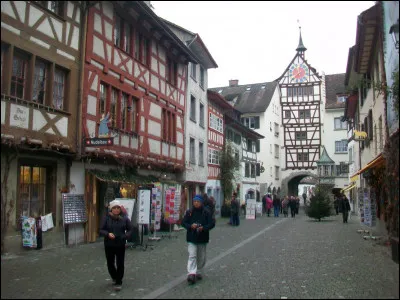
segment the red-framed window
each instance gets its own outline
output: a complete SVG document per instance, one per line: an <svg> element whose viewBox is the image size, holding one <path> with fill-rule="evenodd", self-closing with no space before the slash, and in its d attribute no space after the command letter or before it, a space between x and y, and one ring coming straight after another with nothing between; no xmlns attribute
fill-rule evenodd
<svg viewBox="0 0 400 300"><path fill-rule="evenodd" d="M141 33L136 30L135 35L135 52L134 54L136 59L143 64L147 66L149 65L149 58L148 60L149 54L150 40L145 36Z"/></svg>
<svg viewBox="0 0 400 300"><path fill-rule="evenodd" d="M116 127L117 123L117 105L119 96L119 92L117 89L113 88L112 87L111 94L111 99L109 108L110 114L110 119L111 125L112 127Z"/></svg>
<svg viewBox="0 0 400 300"><path fill-rule="evenodd" d="M163 109L162 114L162 137L164 141L171 143L176 143L176 114L172 113L172 112L166 109Z"/></svg>
<svg viewBox="0 0 400 300"><path fill-rule="evenodd" d="M171 84L175 86L177 81L177 63L172 60L172 59L167 57L167 65L166 76L166 80Z"/></svg>

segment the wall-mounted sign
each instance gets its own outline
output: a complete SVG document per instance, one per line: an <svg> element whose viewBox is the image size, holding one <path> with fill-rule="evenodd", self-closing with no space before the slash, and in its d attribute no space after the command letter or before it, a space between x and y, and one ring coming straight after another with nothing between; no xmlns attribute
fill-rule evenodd
<svg viewBox="0 0 400 300"><path fill-rule="evenodd" d="M29 107L27 107L19 105L11 104L10 109L10 126L12 126L27 129L29 128Z"/></svg>
<svg viewBox="0 0 400 300"><path fill-rule="evenodd" d="M360 131L354 130L354 132L353 136L355 141L364 141L367 137L367 133L363 131Z"/></svg>
<svg viewBox="0 0 400 300"><path fill-rule="evenodd" d="M113 144L113 138L85 138L85 145L88 146L112 146Z"/></svg>

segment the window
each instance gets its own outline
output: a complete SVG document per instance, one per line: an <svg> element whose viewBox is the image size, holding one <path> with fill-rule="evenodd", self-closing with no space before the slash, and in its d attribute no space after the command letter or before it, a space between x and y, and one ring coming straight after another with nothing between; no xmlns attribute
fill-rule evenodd
<svg viewBox="0 0 400 300"><path fill-rule="evenodd" d="M106 108L107 90L107 85L103 84L105 83L100 83L100 89L99 110L101 116L105 115Z"/></svg>
<svg viewBox="0 0 400 300"><path fill-rule="evenodd" d="M260 140L256 140L256 152L260 152Z"/></svg>
<svg viewBox="0 0 400 300"><path fill-rule="evenodd" d="M23 99L25 95L25 90L27 71L28 62L28 58L23 56L18 53L14 53L12 70L11 87L10 94L15 97Z"/></svg>
<svg viewBox="0 0 400 300"><path fill-rule="evenodd" d="M176 118L175 114L170 111L163 109L162 116L162 137L164 141L171 143L176 143Z"/></svg>
<svg viewBox="0 0 400 300"><path fill-rule="evenodd" d="M44 215L46 211L45 212L46 194L46 168L29 166L20 166L20 174L19 193L22 209L22 215L25 216Z"/></svg>
<svg viewBox="0 0 400 300"><path fill-rule="evenodd" d="M276 180L279 179L279 166L275 166L275 178Z"/></svg>
<svg viewBox="0 0 400 300"><path fill-rule="evenodd" d="M247 139L247 151L251 152L252 150L252 144L253 144L251 140L249 139Z"/></svg>
<svg viewBox="0 0 400 300"><path fill-rule="evenodd" d="M299 118L301 119L310 118L311 116L310 110L299 110Z"/></svg>
<svg viewBox="0 0 400 300"><path fill-rule="evenodd" d="M285 110L285 118L290 118L291 116L290 110Z"/></svg>
<svg viewBox="0 0 400 300"><path fill-rule="evenodd" d="M190 119L195 122L196 122L196 101L195 97L191 95L190 110Z"/></svg>
<svg viewBox="0 0 400 300"><path fill-rule="evenodd" d="M347 129L347 122L342 122L340 117L336 118L334 118L334 129L337 130L343 130Z"/></svg>
<svg viewBox="0 0 400 300"><path fill-rule="evenodd" d="M335 152L338 153L347 153L347 140L343 140L339 141L335 141Z"/></svg>
<svg viewBox="0 0 400 300"><path fill-rule="evenodd" d="M204 127L205 126L204 123L204 106L201 102L200 105L200 117L199 122L200 126Z"/></svg>
<svg viewBox="0 0 400 300"><path fill-rule="evenodd" d="M124 25L123 30L124 28L123 35L123 44L122 49L126 52L130 54L131 52L131 25L126 22L124 22Z"/></svg>
<svg viewBox="0 0 400 300"><path fill-rule="evenodd" d="M368 124L367 131L368 129L367 135L368 133L368 138L371 142L373 139L373 121L372 110L370 109L368 113Z"/></svg>
<svg viewBox="0 0 400 300"><path fill-rule="evenodd" d="M110 117L111 127L116 127L116 120L117 114L116 116L117 110L118 97L119 91L114 88L112 88L111 98L110 107Z"/></svg>
<svg viewBox="0 0 400 300"><path fill-rule="evenodd" d="M176 63L172 60L169 58L167 58L167 71L166 69L167 75L166 73L167 78L166 79L170 84L175 85L176 85L177 66L177 63Z"/></svg>
<svg viewBox="0 0 400 300"><path fill-rule="evenodd" d="M235 150L234 157L235 155L235 160L237 163L235 167L236 170L238 170L240 165L239 162L240 157L239 155L239 151L237 150Z"/></svg>
<svg viewBox="0 0 400 300"><path fill-rule="evenodd" d="M39 5L45 8L62 17L64 16L64 1L36 1Z"/></svg>
<svg viewBox="0 0 400 300"><path fill-rule="evenodd" d="M241 141L241 137L240 134L235 133L234 138L234 143L238 145L240 145Z"/></svg>
<svg viewBox="0 0 400 300"><path fill-rule="evenodd" d="M337 96L337 102L340 103L345 103L345 102L347 98L347 96Z"/></svg>
<svg viewBox="0 0 400 300"><path fill-rule="evenodd" d="M45 104L46 84L47 74L48 68L47 64L43 61L37 59L35 63L34 77L33 88L33 96L32 100L36 102L41 104Z"/></svg>
<svg viewBox="0 0 400 300"><path fill-rule="evenodd" d="M383 127L382 116L380 116L378 120L379 124L379 136L378 134L379 138L379 146L382 152L382 150L384 145L383 144Z"/></svg>
<svg viewBox="0 0 400 300"><path fill-rule="evenodd" d="M197 65L193 63L191 63L191 76L194 80L198 79L196 77L196 73Z"/></svg>
<svg viewBox="0 0 400 300"><path fill-rule="evenodd" d="M219 151L214 149L209 148L208 151L208 163L210 164L214 164L219 165L220 161L219 160Z"/></svg>
<svg viewBox="0 0 400 300"><path fill-rule="evenodd" d="M279 136L279 124L278 123L274 123L275 133L274 132L275 136Z"/></svg>
<svg viewBox="0 0 400 300"><path fill-rule="evenodd" d="M259 120L259 116L254 116L256 117L248 117L242 118L242 124L243 124L247 127L253 129L259 129L260 127Z"/></svg>
<svg viewBox="0 0 400 300"><path fill-rule="evenodd" d="M256 178L256 168L255 164L251 164L250 166L251 170L251 175L250 173L251 177L252 178Z"/></svg>
<svg viewBox="0 0 400 300"><path fill-rule="evenodd" d="M215 115L211 113L209 115L209 127L218 131L222 133L223 133L223 120Z"/></svg>
<svg viewBox="0 0 400 300"><path fill-rule="evenodd" d="M204 70L202 66L200 66L200 86L204 88L205 86L205 77Z"/></svg>
<svg viewBox="0 0 400 300"><path fill-rule="evenodd" d="M308 162L309 160L309 154L307 153L299 153L297 154L298 160L298 162Z"/></svg>
<svg viewBox="0 0 400 300"><path fill-rule="evenodd" d="M261 165L262 164L258 163L256 165L256 176L260 176L261 174Z"/></svg>
<svg viewBox="0 0 400 300"><path fill-rule="evenodd" d="M200 166L204 166L204 144L201 142L199 142L199 164Z"/></svg>
<svg viewBox="0 0 400 300"><path fill-rule="evenodd" d="M120 109L121 115L121 129L126 130L128 129L128 95L124 93L122 93L121 106L121 111Z"/></svg>
<svg viewBox="0 0 400 300"><path fill-rule="evenodd" d="M135 41L135 57L138 61L147 66L148 64L148 60L149 46L150 44L148 39L142 34L137 31L136 30Z"/></svg>
<svg viewBox="0 0 400 300"><path fill-rule="evenodd" d="M5 44L1 44L1 83L3 83L3 66L6 53L7 47Z"/></svg>
<svg viewBox="0 0 400 300"><path fill-rule="evenodd" d="M131 104L128 108L128 110L130 117L130 122L131 128L130 128L132 132L136 132L137 130L136 120L137 108L138 99L131 97Z"/></svg>
<svg viewBox="0 0 400 300"><path fill-rule="evenodd" d="M234 132L233 134L232 130L228 129L226 132L226 136L227 140L233 141Z"/></svg>
<svg viewBox="0 0 400 300"><path fill-rule="evenodd" d="M115 18L114 35L114 45L118 47L121 47L121 42L122 38L121 33L121 23L123 27L123 23L122 20L117 14Z"/></svg>
<svg viewBox="0 0 400 300"><path fill-rule="evenodd" d="M245 177L250 177L250 164L249 163L245 163Z"/></svg>
<svg viewBox="0 0 400 300"><path fill-rule="evenodd" d="M306 140L307 138L307 132L303 131L299 132L296 132L295 135L295 139L298 140Z"/></svg>
<svg viewBox="0 0 400 300"><path fill-rule="evenodd" d="M331 174L331 166L327 165L324 165L323 168L324 170L323 175L326 176L330 176Z"/></svg>
<svg viewBox="0 0 400 300"><path fill-rule="evenodd" d="M62 110L64 107L65 89L66 75L66 71L56 67L55 70L54 76L53 95L53 106L57 109L58 109Z"/></svg>
<svg viewBox="0 0 400 300"><path fill-rule="evenodd" d="M192 138L190 138L190 162L191 164L195 164L196 163L195 154L195 140Z"/></svg>
<svg viewBox="0 0 400 300"><path fill-rule="evenodd" d="M275 145L275 158L279 158L279 145L275 144L274 147Z"/></svg>

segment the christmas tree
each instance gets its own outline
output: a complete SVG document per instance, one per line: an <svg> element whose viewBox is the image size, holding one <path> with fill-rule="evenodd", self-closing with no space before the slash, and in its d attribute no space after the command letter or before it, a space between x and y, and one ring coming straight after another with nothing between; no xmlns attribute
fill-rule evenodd
<svg viewBox="0 0 400 300"><path fill-rule="evenodd" d="M310 199L310 203L307 205L305 210L308 217L316 219L320 222L322 218L327 217L331 215L331 210L332 206L330 197L329 196L329 190L322 185L318 185L315 190L314 195L312 195Z"/></svg>

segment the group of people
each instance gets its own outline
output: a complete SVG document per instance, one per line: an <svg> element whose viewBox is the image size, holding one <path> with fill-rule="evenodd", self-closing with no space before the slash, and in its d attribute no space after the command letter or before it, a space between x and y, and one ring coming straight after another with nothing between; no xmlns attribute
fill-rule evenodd
<svg viewBox="0 0 400 300"><path fill-rule="evenodd" d="M347 223L348 221L349 212L351 209L349 200L344 194L340 194L340 195L335 196L334 201L334 207L337 215L340 213L342 213L343 223Z"/></svg>
<svg viewBox="0 0 400 300"><path fill-rule="evenodd" d="M183 218L182 225L187 231L186 239L188 243L188 249L189 255L187 267L188 275L187 279L190 284L194 284L198 280L202 279L201 271L205 265L206 261L206 246L209 241L209 231L215 227L216 220L215 217L215 201L213 197L209 197L206 194L202 195L194 195L191 208L187 210ZM111 278L114 290L118 291L122 289L122 281L124 274L124 263L125 257L126 241L131 237L133 229L130 220L119 200L110 201L109 210L103 219L100 228L100 235L104 237L104 245L108 271Z"/></svg>
<svg viewBox="0 0 400 300"><path fill-rule="evenodd" d="M266 194L262 199L263 213L269 217L271 212L272 207L274 210L274 217L279 217L279 213L283 213L285 217L288 217L288 212L290 207L291 216L295 218L295 215L299 213L300 201L299 197L290 196L286 196L281 199L275 194L273 198L270 194Z"/></svg>

